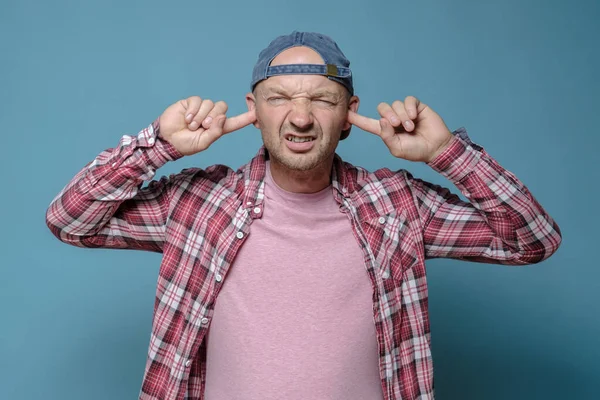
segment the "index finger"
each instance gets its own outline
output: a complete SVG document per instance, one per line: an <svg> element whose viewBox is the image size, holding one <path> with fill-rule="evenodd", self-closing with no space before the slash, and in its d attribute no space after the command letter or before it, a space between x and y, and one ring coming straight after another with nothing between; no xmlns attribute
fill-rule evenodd
<svg viewBox="0 0 600 400"><path fill-rule="evenodd" d="M354 125L363 130L379 136L381 132L381 128L379 120L372 119L361 115L349 110L348 113L348 122Z"/></svg>
<svg viewBox="0 0 600 400"><path fill-rule="evenodd" d="M256 118L255 111L251 110L247 112L233 117L228 117L225 122L223 129L223 133L229 133L240 129L255 122Z"/></svg>
<svg viewBox="0 0 600 400"><path fill-rule="evenodd" d="M412 96L407 96L404 103L405 104L405 108L409 117L412 119L416 119L418 114L417 112L420 105L420 102L416 97Z"/></svg>

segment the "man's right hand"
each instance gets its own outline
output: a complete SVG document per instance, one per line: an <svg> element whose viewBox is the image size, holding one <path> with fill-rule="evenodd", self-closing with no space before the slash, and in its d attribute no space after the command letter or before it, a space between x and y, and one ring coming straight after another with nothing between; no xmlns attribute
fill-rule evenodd
<svg viewBox="0 0 600 400"><path fill-rule="evenodd" d="M224 134L235 131L255 122L256 118L254 110L230 118L226 118L227 104L222 101L214 103L210 100L194 96L175 103L168 107L159 118L159 136L170 143L183 155L191 155L207 149L210 145Z"/></svg>

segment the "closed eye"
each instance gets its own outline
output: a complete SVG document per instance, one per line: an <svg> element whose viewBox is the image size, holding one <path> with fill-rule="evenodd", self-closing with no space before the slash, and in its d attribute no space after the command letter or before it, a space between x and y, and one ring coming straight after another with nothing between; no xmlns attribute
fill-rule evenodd
<svg viewBox="0 0 600 400"><path fill-rule="evenodd" d="M286 103L289 99L285 97L279 96L273 96L268 98L267 97L267 102L272 105L282 105Z"/></svg>
<svg viewBox="0 0 600 400"><path fill-rule="evenodd" d="M315 99L311 101L318 106L324 106L331 107L336 105L336 103L330 100L324 99Z"/></svg>

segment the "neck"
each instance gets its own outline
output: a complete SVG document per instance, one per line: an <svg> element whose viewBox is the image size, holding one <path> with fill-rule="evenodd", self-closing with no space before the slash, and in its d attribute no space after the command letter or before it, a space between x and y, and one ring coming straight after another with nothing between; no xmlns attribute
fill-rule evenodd
<svg viewBox="0 0 600 400"><path fill-rule="evenodd" d="M289 192L298 193L315 193L324 189L330 185L331 179L331 172L333 164L333 155L315 168L306 171L292 170L283 165L272 158L270 162L270 169L272 177L276 184L283 189Z"/></svg>

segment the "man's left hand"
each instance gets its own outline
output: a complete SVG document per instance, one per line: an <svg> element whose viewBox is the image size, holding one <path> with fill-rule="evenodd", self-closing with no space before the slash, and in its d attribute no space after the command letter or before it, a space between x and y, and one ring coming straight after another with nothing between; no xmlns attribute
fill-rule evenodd
<svg viewBox="0 0 600 400"><path fill-rule="evenodd" d="M348 121L363 130L380 136L392 154L396 157L412 161L418 161L429 162L446 149L454 137L440 116L429 107L412 96L407 96L404 102L397 100L390 105L386 103L380 103L377 109L382 118L378 120L362 116L352 111L348 112Z"/></svg>

